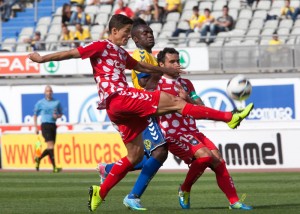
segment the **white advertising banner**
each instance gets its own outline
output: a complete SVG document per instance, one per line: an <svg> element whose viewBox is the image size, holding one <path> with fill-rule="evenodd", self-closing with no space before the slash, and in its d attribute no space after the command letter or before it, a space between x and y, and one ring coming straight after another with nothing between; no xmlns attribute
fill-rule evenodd
<svg viewBox="0 0 300 214"><path fill-rule="evenodd" d="M300 168L300 157L298 154L300 147L300 127L298 122L298 128L272 129L262 129L264 128L249 130L206 130L202 132L211 140L212 140L219 149L223 157L227 164L228 169L281 169ZM170 154L162 169L188 169L187 165L182 161ZM257 122L257 127L261 127Z"/></svg>
<svg viewBox="0 0 300 214"><path fill-rule="evenodd" d="M58 61L53 61L45 63L39 64L33 62L27 58L28 53L0 53L0 76L18 76L23 75L27 76L50 75L65 75L88 74L93 74L89 59L81 60L83 59L74 59L57 62ZM180 64L184 67L186 71L190 72L205 71L209 70L208 53L208 49L205 47L198 47L196 48L187 48L177 49L180 54ZM160 50L153 50L153 55L157 55ZM43 52L42 55L48 54L52 52ZM128 52L132 55L132 49Z"/></svg>

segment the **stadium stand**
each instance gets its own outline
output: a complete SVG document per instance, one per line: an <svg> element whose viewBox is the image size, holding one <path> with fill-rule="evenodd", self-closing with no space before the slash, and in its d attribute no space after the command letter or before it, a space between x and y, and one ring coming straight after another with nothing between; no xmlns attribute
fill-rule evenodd
<svg viewBox="0 0 300 214"><path fill-rule="evenodd" d="M208 46L210 47L212 67L215 65L213 59L216 55L223 54L219 59L224 59L224 52L228 54L225 58L239 54L233 47L240 46L246 47L250 45L252 49L256 46L267 45L274 32L277 32L281 41L287 45L300 45L300 21L299 17L295 22L291 19L280 17L280 11L284 4L284 0L259 0L250 7L245 0L182 0L183 8L182 13L175 12L168 14L164 22L149 23L153 30L156 40L155 48L159 48L167 46L174 47L195 47ZM60 44L62 9L63 4L70 2L67 0L40 0L37 5L37 14L35 20L35 9L33 4L29 4L23 11L18 12L16 17L6 22L2 22L2 49L8 51L26 51L29 45L23 43L24 39L32 36L34 32L39 31L48 51L63 50L69 48ZM229 13L235 21L235 26L233 30L226 32L220 32L215 38L214 42L209 44L203 43L199 43L200 35L198 32L192 33L187 37L182 33L175 39L171 37L174 30L179 27L183 29L188 28L187 22L183 21L191 17L193 7L198 5L201 15L206 7L212 10L212 15L216 18L222 15L222 9L224 5L228 5L229 9ZM107 28L107 24L111 15L113 14L117 7L117 1L112 5L103 5L99 6L91 5L85 5L84 12L90 16L92 21L91 25L83 26L90 30L92 39L97 40ZM241 53L245 58L253 56L258 50L248 50ZM300 6L300 1L296 0L291 0L291 6L296 8ZM134 0L127 0L128 7L133 7L135 2ZM125 48L134 48L134 44L131 40ZM159 0L159 6L165 6L165 0ZM219 48L222 47L223 51L213 53L215 48ZM68 26L69 31L75 31L75 26ZM237 66L241 65L233 62L227 66ZM71 9L73 12L76 8L73 5ZM248 63L254 66L255 63ZM227 53L231 51L232 54Z"/></svg>

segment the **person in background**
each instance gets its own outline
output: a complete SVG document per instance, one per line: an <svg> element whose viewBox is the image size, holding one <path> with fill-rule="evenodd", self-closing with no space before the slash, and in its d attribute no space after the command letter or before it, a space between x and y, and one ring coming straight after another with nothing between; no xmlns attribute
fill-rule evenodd
<svg viewBox="0 0 300 214"><path fill-rule="evenodd" d="M212 31L213 27L212 27L215 20L215 19L211 14L211 13L210 9L206 8L204 10L204 15L201 15L200 18L199 22L200 22L197 27L201 29L200 32L201 37L200 42L206 42L206 39L207 33ZM210 38L208 43L210 43L214 41L212 40L214 39Z"/></svg>
<svg viewBox="0 0 300 214"><path fill-rule="evenodd" d="M39 114L41 117L41 128L42 134L47 144L47 148L43 152L41 156L35 158L36 170L39 171L41 161L44 157L49 156L51 162L53 167L53 172L56 173L60 172L63 169L56 167L55 160L54 149L56 138L56 129L57 131L56 120L62 117L62 109L60 101L53 98L53 91L51 86L47 85L44 92L45 97L37 102L34 107L34 116L33 114L35 130L37 135L39 134L38 123L37 118Z"/></svg>
<svg viewBox="0 0 300 214"><path fill-rule="evenodd" d="M72 32L68 29L66 25L63 25L62 28L62 33L60 39L62 41L61 44L63 46L67 46L71 47L72 46L72 42L62 42L65 41L72 41L74 40L74 36Z"/></svg>
<svg viewBox="0 0 300 214"><path fill-rule="evenodd" d="M118 4L119 8L116 10L114 14L121 14L126 16L130 18L133 18L134 16L134 12L127 6L125 4L123 0L118 0Z"/></svg>
<svg viewBox="0 0 300 214"><path fill-rule="evenodd" d="M234 25L234 21L232 17L232 16L229 15L229 9L227 5L224 5L222 11L223 11L223 15L217 18L215 22L211 26L211 31L210 29L211 35L211 36L215 36L220 32L226 32L232 30Z"/></svg>
<svg viewBox="0 0 300 214"><path fill-rule="evenodd" d="M200 17L199 10L198 6L194 6L193 9L193 14L189 20L183 20L189 23L189 27L191 27L188 29L184 29L178 28L173 32L172 37L178 37L180 33L185 33L187 37L189 33L194 32L195 28L200 22Z"/></svg>
<svg viewBox="0 0 300 214"><path fill-rule="evenodd" d="M281 18L293 18L293 15L295 11L295 8L291 6L290 5L290 0L285 0L285 4L281 9L281 10L280 14Z"/></svg>
<svg viewBox="0 0 300 214"><path fill-rule="evenodd" d="M269 45L281 45L282 43L281 39L280 41L277 33L277 31L275 31L272 36L272 38L269 42Z"/></svg>
<svg viewBox="0 0 300 214"><path fill-rule="evenodd" d="M77 5L76 7L77 11L72 13L72 15L70 19L70 24L75 24L80 23L82 25L87 25L91 24L91 19L90 15L89 15L85 13L82 5Z"/></svg>
<svg viewBox="0 0 300 214"><path fill-rule="evenodd" d="M23 42L31 44L30 45L30 49L31 49L35 51L37 50L42 51L46 50L45 42L41 41L41 33L38 31L37 31L33 34L35 35L31 38L27 38L23 40L25 41Z"/></svg>
<svg viewBox="0 0 300 214"><path fill-rule="evenodd" d="M91 39L91 35L89 29L87 28L83 28L81 24L79 23L77 23L76 26L76 30L74 34L74 40L78 40L78 42L75 42L76 47L77 46L79 45L83 45L85 44L84 40L88 40Z"/></svg>
<svg viewBox="0 0 300 214"><path fill-rule="evenodd" d="M67 3L65 3L62 8L62 25L67 25L70 23L71 15L72 17L71 5Z"/></svg>
<svg viewBox="0 0 300 214"><path fill-rule="evenodd" d="M70 0L70 4L73 6L81 5L82 7L85 3L85 0Z"/></svg>

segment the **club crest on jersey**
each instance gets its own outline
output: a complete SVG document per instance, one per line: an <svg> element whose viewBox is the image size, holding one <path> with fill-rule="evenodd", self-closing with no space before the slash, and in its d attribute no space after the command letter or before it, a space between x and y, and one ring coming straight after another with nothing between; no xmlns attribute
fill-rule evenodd
<svg viewBox="0 0 300 214"><path fill-rule="evenodd" d="M195 145L201 144L200 143L197 139L193 138L189 141L192 145L196 146Z"/></svg>
<svg viewBox="0 0 300 214"><path fill-rule="evenodd" d="M147 140L144 140L144 145L147 150L150 150L152 142L151 144L151 141L149 139L145 139Z"/></svg>

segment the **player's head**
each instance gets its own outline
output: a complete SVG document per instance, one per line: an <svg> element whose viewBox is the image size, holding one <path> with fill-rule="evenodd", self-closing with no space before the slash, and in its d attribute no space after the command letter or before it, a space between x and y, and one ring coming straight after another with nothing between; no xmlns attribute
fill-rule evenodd
<svg viewBox="0 0 300 214"><path fill-rule="evenodd" d="M158 53L157 58L158 63L160 67L166 67L180 69L180 66L179 53L176 49L172 48L164 48L163 50Z"/></svg>
<svg viewBox="0 0 300 214"><path fill-rule="evenodd" d="M49 85L48 84L45 88L44 95L45 93L45 97L47 100L51 100L52 99L53 91L51 86Z"/></svg>
<svg viewBox="0 0 300 214"><path fill-rule="evenodd" d="M115 14L117 15L113 15L109 22L109 39L115 44L119 46L121 46L126 45L130 37L131 30L133 22L133 20L124 15L120 14Z"/></svg>
<svg viewBox="0 0 300 214"><path fill-rule="evenodd" d="M155 44L153 32L152 30L143 19L139 18L138 18L134 20L131 32L131 36L133 40L138 48L142 48L148 51L149 52L151 52L151 50Z"/></svg>

